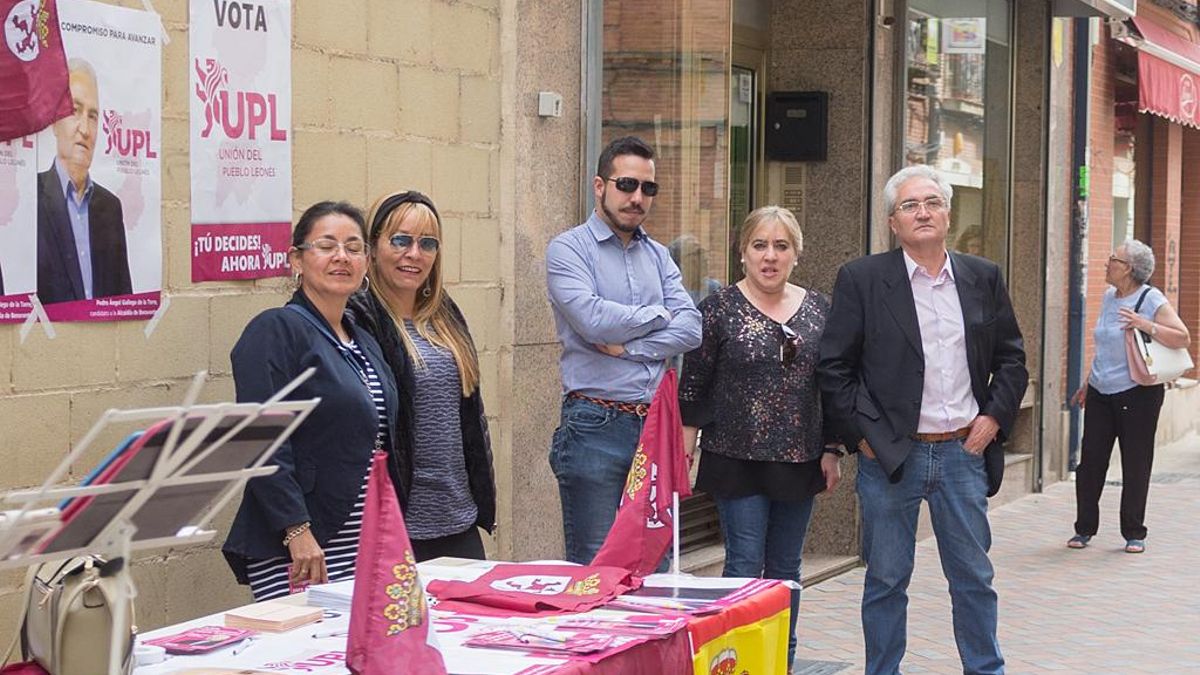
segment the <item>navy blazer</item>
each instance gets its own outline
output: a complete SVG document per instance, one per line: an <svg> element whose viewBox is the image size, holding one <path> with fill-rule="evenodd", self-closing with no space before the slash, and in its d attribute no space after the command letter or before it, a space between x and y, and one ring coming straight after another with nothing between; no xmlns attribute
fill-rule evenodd
<svg viewBox="0 0 1200 675"><path fill-rule="evenodd" d="M901 248L861 258L842 265L837 277L831 310L821 342L818 375L826 411L848 449L853 450L864 437L893 482L899 481L919 423L925 366L920 327ZM995 418L1001 430L985 452L989 497L998 492L1004 473L1003 442L1011 432L1028 379L1023 342L1005 283L996 264L980 257L950 251L948 264L952 266L964 320L967 362L973 393L981 413Z"/></svg>
<svg viewBox="0 0 1200 675"><path fill-rule="evenodd" d="M310 366L317 371L286 398L293 400L320 398L320 402L268 462L279 467L275 474L250 480L222 550L240 583L246 583L245 561L289 555L282 542L287 527L308 521L318 544L324 547L345 521L352 510L374 450L379 419L373 400L357 373L336 348L304 315L286 307L268 309L251 321L232 350L231 358L238 402L263 402ZM397 388L378 343L365 330L357 329L347 315L342 322L379 375L384 392L389 429L395 429L398 403ZM327 328L328 324L299 290L288 303L304 306ZM394 486L397 479L394 447L388 447L390 473Z"/></svg>
<svg viewBox="0 0 1200 675"><path fill-rule="evenodd" d="M38 174L37 267L37 294L41 303L46 304L86 299L81 274L76 244L65 202L63 187L53 166L48 170ZM93 181L93 189L88 206L90 247L92 264L93 298L130 294L132 290L122 206L114 194Z"/></svg>

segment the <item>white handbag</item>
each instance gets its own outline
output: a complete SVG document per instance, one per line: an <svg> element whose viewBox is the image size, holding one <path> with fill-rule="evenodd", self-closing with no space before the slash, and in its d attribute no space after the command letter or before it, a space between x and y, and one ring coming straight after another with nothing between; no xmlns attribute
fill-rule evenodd
<svg viewBox="0 0 1200 675"><path fill-rule="evenodd" d="M1142 331L1132 330L1133 339L1138 355L1145 364L1145 370L1151 380L1150 382L1139 382L1139 384L1161 384L1173 381L1181 376L1185 372L1193 368L1194 364L1189 353L1186 348L1167 348Z"/></svg>
<svg viewBox="0 0 1200 675"><path fill-rule="evenodd" d="M1135 329L1127 332L1127 355L1131 377L1136 383L1147 386L1167 383L1179 378L1182 374L1195 367L1187 348L1169 348L1164 346L1147 333ZM1141 294L1134 310L1138 312L1150 288Z"/></svg>

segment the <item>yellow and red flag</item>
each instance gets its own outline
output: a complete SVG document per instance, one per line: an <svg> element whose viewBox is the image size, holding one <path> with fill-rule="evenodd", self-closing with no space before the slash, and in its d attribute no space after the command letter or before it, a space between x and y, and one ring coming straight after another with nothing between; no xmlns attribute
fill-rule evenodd
<svg viewBox="0 0 1200 675"><path fill-rule="evenodd" d="M441 653L429 641L429 611L399 504L388 475L386 453L376 452L369 474L363 517L363 527L357 554L346 658L347 668L355 675L380 675L398 673L417 675L445 675L447 671Z"/></svg>
<svg viewBox="0 0 1200 675"><path fill-rule="evenodd" d="M682 426L677 395L677 376L673 369L668 368L652 400L613 525L591 565L621 567L641 576L654 572L671 543L674 522L673 491L684 497L691 494L687 464L683 448Z"/></svg>

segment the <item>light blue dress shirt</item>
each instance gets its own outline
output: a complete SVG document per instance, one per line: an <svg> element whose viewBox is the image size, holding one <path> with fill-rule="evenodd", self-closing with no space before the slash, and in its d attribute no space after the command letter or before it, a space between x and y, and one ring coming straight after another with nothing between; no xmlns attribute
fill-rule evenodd
<svg viewBox="0 0 1200 675"><path fill-rule="evenodd" d="M93 299L93 275L90 242L90 223L89 212L90 198L94 190L94 185L89 173L82 196L78 194L68 174L57 158L54 159L54 166L64 193L64 199L72 230L84 292L87 299Z"/></svg>
<svg viewBox="0 0 1200 675"><path fill-rule="evenodd" d="M1119 310L1122 306L1134 309L1142 292L1149 288L1138 314L1152 320L1158 309L1167 302L1166 297L1156 288L1143 285L1134 292L1122 298L1117 298L1115 288L1110 286L1105 292L1093 334L1094 354L1088 384L1101 393L1107 395L1115 394L1139 386L1130 378L1125 343L1125 331L1121 325Z"/></svg>
<svg viewBox="0 0 1200 675"><path fill-rule="evenodd" d="M554 238L547 247L546 257L548 290L562 351L560 366L564 394L573 391L596 398L630 402L650 402L666 367L666 360L700 346L702 317L682 284L681 275L666 247L648 237L640 227L627 247L594 211L586 222ZM597 344L624 344L625 353L620 357L609 356L595 348Z"/></svg>

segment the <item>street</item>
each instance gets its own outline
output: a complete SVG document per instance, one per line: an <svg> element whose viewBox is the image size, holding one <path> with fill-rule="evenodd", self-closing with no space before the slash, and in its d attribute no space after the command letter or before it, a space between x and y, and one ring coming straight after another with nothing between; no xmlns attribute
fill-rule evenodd
<svg viewBox="0 0 1200 675"><path fill-rule="evenodd" d="M1069 550L1064 543L1073 534L1074 482L1064 481L992 511L993 543L992 553L1000 602L1000 643L1007 662L1007 673L1200 673L1200 596L1195 594L1200 548L1200 438L1193 436L1158 449L1149 498L1147 552L1127 555L1117 525L1119 497L1119 450L1115 452L1102 503L1101 530L1085 550ZM863 671L863 648L859 608L863 579L862 567L804 590L798 628L797 675ZM909 591L908 650L902 666L905 673L959 673L961 668L952 633L949 600L933 537L918 543L916 568Z"/></svg>

